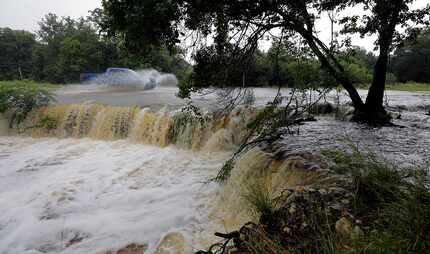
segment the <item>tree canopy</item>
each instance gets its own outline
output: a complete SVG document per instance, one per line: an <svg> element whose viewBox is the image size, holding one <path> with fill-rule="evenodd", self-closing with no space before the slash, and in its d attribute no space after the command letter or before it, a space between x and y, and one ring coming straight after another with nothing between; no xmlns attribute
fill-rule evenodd
<svg viewBox="0 0 430 254"><path fill-rule="evenodd" d="M368 122L379 121L386 122L388 118L383 106L383 99L389 54L395 45L408 35L413 35L417 32L413 25L420 24L428 24L428 17L430 6L417 10L410 10L413 0L313 0L291 1L287 0L257 1L252 0L230 1L186 0L163 0L159 1L149 0L140 1L122 0L103 0L103 12L102 27L109 35L122 37L131 49L144 49L150 45L165 45L172 47L177 44L186 30L196 31L202 36L211 36L216 44L205 48L195 55L196 60L210 66L233 66L221 72L218 67L212 70L219 73L224 82L245 83L245 78L236 78L238 69L242 72L242 77L246 77L248 68L242 66L250 63L259 41L275 29L281 30L282 38L286 40L295 35L308 46L314 57L318 59L321 65L349 94L356 110L357 119ZM315 31L315 24L324 12L335 10L343 11L347 8L356 8L359 15L343 18L340 22L344 33L359 33L363 36L375 33L378 38L376 44L380 51L374 67L373 78L366 101L363 102L346 71L333 49L324 44ZM195 70L196 81L202 74L198 71L209 71L203 67ZM399 33L402 26L406 33ZM207 78L208 84L214 84Z"/></svg>
<svg viewBox="0 0 430 254"><path fill-rule="evenodd" d="M20 30L13 30L9 28L0 28L0 79L19 79L23 77L27 77L32 71L32 53L36 44L35 35L29 32Z"/></svg>
<svg viewBox="0 0 430 254"><path fill-rule="evenodd" d="M39 30L34 34L27 31L13 30L9 28L0 28L0 73L0 79L4 80L27 79L34 79L40 81L46 81L54 83L68 83L79 82L80 73L87 72L103 72L109 67L126 67L136 69L153 68L163 72L170 72L180 76L190 67L179 50L171 54L165 47L155 48L145 52L133 52L126 47L122 38L107 37L103 34L95 21L99 18L97 12L93 12L90 17L74 19L67 17L60 17L54 14L47 14L39 23Z"/></svg>
<svg viewBox="0 0 430 254"><path fill-rule="evenodd" d="M396 50L393 57L392 62L392 69L398 80L402 82L410 81L423 82L430 82L430 29L428 28L421 33L417 36L417 40L407 43L402 47Z"/></svg>

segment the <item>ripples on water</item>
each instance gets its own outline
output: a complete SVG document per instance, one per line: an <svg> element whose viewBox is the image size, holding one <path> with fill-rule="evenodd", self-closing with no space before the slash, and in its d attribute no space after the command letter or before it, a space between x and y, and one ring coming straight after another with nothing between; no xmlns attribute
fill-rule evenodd
<svg viewBox="0 0 430 254"><path fill-rule="evenodd" d="M400 127L390 127L372 128L367 126L349 122L335 120L330 117L321 117L315 122L309 122L299 128L300 135L289 136L285 138L284 142L289 150L301 150L305 149L315 151L328 148L338 148L343 149L347 148L348 144L356 144L363 148L366 148L377 153L381 153L386 157L400 162L419 163L430 163L430 116L425 115L425 112L403 112L401 120L393 120Z"/></svg>
<svg viewBox="0 0 430 254"><path fill-rule="evenodd" d="M225 160L229 157L229 153L209 153L186 151L172 147L162 148L146 145L133 144L125 140L111 142L82 139L64 139L48 138L38 139L15 137L0 137L0 253L102 253L108 249L120 247L132 242L149 244L148 253L152 253L157 242L168 232L177 231L184 233L188 240L201 233L208 219L208 207L219 189L214 185L205 185L204 181L215 175ZM307 123L300 127L300 135L285 137L284 143L289 150L319 150L323 148L345 148L349 142L358 143L399 162L428 162L430 151L430 116L419 110L430 104L430 94L404 93L391 93L391 104L398 109L403 109L402 119L394 121L405 128L391 127L373 128L348 122L336 121L329 117L319 117L318 121ZM177 89L168 88L143 93L129 92L113 93L62 94L61 100L75 103L90 100L101 103L115 101L122 106L164 103L157 96L171 103L174 108L184 103L178 99L172 100ZM273 98L274 89L256 89L256 100L261 105ZM199 245L193 242L192 246Z"/></svg>
<svg viewBox="0 0 430 254"><path fill-rule="evenodd" d="M120 248L132 243L147 244L149 249L146 253L153 253L157 243L168 232L180 232L189 240L203 229L206 222L207 205L217 190L216 184L204 184L208 179L214 177L217 171L228 157L226 153L199 153L176 149L172 147L162 148L151 146L133 144L124 140L112 142L83 139L67 139L45 138L39 139L16 137L0 137L0 253L11 254L72 253L112 253L106 251Z"/></svg>

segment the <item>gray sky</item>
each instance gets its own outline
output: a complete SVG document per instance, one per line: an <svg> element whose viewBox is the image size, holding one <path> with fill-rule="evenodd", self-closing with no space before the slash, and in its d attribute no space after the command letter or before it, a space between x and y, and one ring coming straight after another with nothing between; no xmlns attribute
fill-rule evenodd
<svg viewBox="0 0 430 254"><path fill-rule="evenodd" d="M101 6L101 0L0 0L0 27L9 27L13 29L21 29L28 30L33 32L38 29L38 23L44 15L51 12L56 14L59 16L70 16L74 18L82 16L87 16L89 11ZM321 33L318 34L327 42L330 37L330 24L327 19L321 21L317 26L317 30ZM364 47L368 50L372 50L374 38L360 39L358 36L353 39L353 44ZM412 8L415 8L425 6L429 0L417 0ZM268 48L270 44L262 43L263 48Z"/></svg>
<svg viewBox="0 0 430 254"><path fill-rule="evenodd" d="M13 29L21 29L33 31L38 30L38 23L44 15L51 12L56 14L59 16L70 16L75 18L88 15L88 11L101 6L101 0L0 0L0 27L9 27Z"/></svg>

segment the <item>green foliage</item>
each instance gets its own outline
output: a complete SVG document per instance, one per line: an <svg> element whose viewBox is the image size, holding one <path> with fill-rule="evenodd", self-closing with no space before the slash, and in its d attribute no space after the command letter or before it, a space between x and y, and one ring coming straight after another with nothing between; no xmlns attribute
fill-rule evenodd
<svg viewBox="0 0 430 254"><path fill-rule="evenodd" d="M121 37L126 38L125 42L127 46L135 51L144 51L153 45L159 46L163 43L171 47L178 42L179 30L176 24L172 23L178 19L181 14L182 9L179 1L159 0L140 1L138 5L136 2L130 1L112 0L108 1L104 0L102 3L103 7L101 19L101 27L110 34L116 36L121 34L117 31L122 31ZM132 20L135 22L130 22Z"/></svg>
<svg viewBox="0 0 430 254"><path fill-rule="evenodd" d="M12 30L8 28L0 28L0 51L4 53L0 54L0 80L31 79L56 83L72 83L80 81L80 74L84 72L94 73L103 72L109 67L126 67L134 69L154 68L160 71L177 74L179 79L183 78L182 74L185 69L189 68L189 64L185 61L181 51L177 47L169 51L164 47L160 48L149 47L151 49L144 52L133 52L127 49L123 38L119 37L108 38L101 34L96 22L100 20L99 13L95 11L90 17L74 19L67 17L59 17L54 14L47 14L39 23L39 29L36 34L24 31Z"/></svg>
<svg viewBox="0 0 430 254"><path fill-rule="evenodd" d="M195 91L195 90L192 85L192 78L193 72L191 68L188 68L184 70L178 78L179 78L179 83L178 85L179 91L177 94L178 97L183 98L190 98L191 94L191 92Z"/></svg>
<svg viewBox="0 0 430 254"><path fill-rule="evenodd" d="M251 179L246 183L245 190L243 196L250 206L252 212L259 216L263 215L270 216L275 210L276 206L275 201L271 194L270 186L261 179Z"/></svg>
<svg viewBox="0 0 430 254"><path fill-rule="evenodd" d="M428 83L422 83L408 82L406 83L399 83L391 84L387 85L387 89L391 90L408 91L430 91L430 84Z"/></svg>
<svg viewBox="0 0 430 254"><path fill-rule="evenodd" d="M356 147L352 147L352 154L336 151L324 151L323 154L329 158L332 163L332 169L339 173L351 175L355 195L354 200L354 215L364 223L365 235L355 243L354 250L350 253L426 253L430 247L430 238L427 233L430 229L430 177L428 169L419 167L405 168L400 168L394 164L380 159L372 153L364 153L360 151Z"/></svg>
<svg viewBox="0 0 430 254"><path fill-rule="evenodd" d="M243 62L249 62L253 61L253 56L244 55L239 52L231 45L226 46L222 55L218 53L217 47L213 45L212 46L201 48L193 57L196 63L195 63L192 76L193 80L192 84L194 89L198 89L210 87L227 87L252 86L253 81L250 75L252 70L248 69L248 66L244 65Z"/></svg>
<svg viewBox="0 0 430 254"><path fill-rule="evenodd" d="M235 51L235 57L230 56L228 52L232 48L226 47L226 51L224 56L219 56L215 46L208 47L200 50L194 57L196 64L192 72L190 71L185 79L182 80L179 86L180 90L179 95L184 98L189 96L190 93L206 87L239 87L245 85L246 87L259 86L282 86L306 89L310 88L333 87L339 85L336 81L325 69L321 68L321 64L306 51L297 49L294 43L286 43L280 44L274 43L267 53L257 50L250 59L239 55ZM368 66L372 64L373 55L361 49L354 49L344 52L340 52L338 56L340 63L344 66L346 74L353 84L363 84L370 83L372 79L372 71ZM249 62L245 69L243 65L244 60Z"/></svg>
<svg viewBox="0 0 430 254"><path fill-rule="evenodd" d="M39 23L40 28L37 33L41 41L37 46L33 54L34 62L34 78L38 80L45 80L56 83L62 83L79 82L80 73L85 72L102 72L108 67L112 65L117 57L116 47L108 41L104 41L100 36L95 25L88 19L80 18L76 20L69 17L59 17L54 14L48 14Z"/></svg>
<svg viewBox="0 0 430 254"><path fill-rule="evenodd" d="M228 160L224 163L224 164L215 178L214 181L219 182L224 182L230 177L231 173L234 168L235 164L235 160L233 158Z"/></svg>
<svg viewBox="0 0 430 254"><path fill-rule="evenodd" d="M27 78L31 77L33 64L32 59L32 53L36 44L35 35L29 32L20 30L13 30L9 28L0 28L0 80L13 80Z"/></svg>
<svg viewBox="0 0 430 254"><path fill-rule="evenodd" d="M44 115L39 119L39 123L37 125L38 128L42 128L48 130L52 130L57 128L58 124L58 123L57 119L46 115Z"/></svg>
<svg viewBox="0 0 430 254"><path fill-rule="evenodd" d="M184 106L181 110L181 112L177 113L172 117L173 123L169 131L169 138L171 142L177 145L188 148L192 148L194 135L196 131L199 131L207 127L208 127L208 116L203 114L200 109L189 102L188 105Z"/></svg>
<svg viewBox="0 0 430 254"><path fill-rule="evenodd" d="M11 127L22 122L26 117L29 112L36 108L48 105L53 98L51 94L47 90L40 86L34 83L26 81L17 81L13 82L0 82L0 113L4 113L7 112L11 114L10 123Z"/></svg>
<svg viewBox="0 0 430 254"><path fill-rule="evenodd" d="M400 82L415 81L415 82L430 83L430 63L429 59L430 57L430 28L426 28L418 36L416 40L411 41L407 43L402 47L395 51L393 58L392 69L397 78Z"/></svg>
<svg viewBox="0 0 430 254"><path fill-rule="evenodd" d="M416 10L410 8L415 0L377 1L365 1L361 0L347 1L320 1L316 0L302 1L264 1L246 0L226 1L164 0L160 1L148 0L139 1L125 0L104 0L101 25L108 34L124 37L129 48L135 50L153 45L164 45L171 48L180 42L179 38L185 38L185 31L190 30L196 33L198 39L210 37L216 44L207 48L207 44L196 41L195 45L202 46L194 58L196 65L193 77L194 81L187 86L197 88L215 86L245 86L262 80L252 81L253 59L260 40L266 38L274 38L272 31L281 32L281 36L275 38L282 43L292 37L299 44L305 45L313 53L312 58L317 59L328 74L347 90L357 113L353 120L373 124L388 124L389 118L383 104L388 59L394 42L404 38L405 33L395 30L398 26L407 31L413 30L416 24L429 24L430 5ZM364 103L353 83L369 79L365 69L352 65L347 68L337 59L336 47L326 46L315 31L315 27L324 12L337 11L341 12L353 7L359 15L345 15L337 22L344 34L360 33L363 37L374 33L378 39L375 43L380 51L373 73L372 86ZM274 84L280 85L280 64L274 64ZM305 77L299 74L296 80L302 81ZM351 76L359 76L359 80L351 80ZM305 79L303 83L309 83Z"/></svg>

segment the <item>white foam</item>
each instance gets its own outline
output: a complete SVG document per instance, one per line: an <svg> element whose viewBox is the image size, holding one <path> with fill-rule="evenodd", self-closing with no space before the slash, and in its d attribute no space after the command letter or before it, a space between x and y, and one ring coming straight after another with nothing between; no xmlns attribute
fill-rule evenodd
<svg viewBox="0 0 430 254"><path fill-rule="evenodd" d="M194 234L205 226L207 213L205 208L212 198L217 188L216 184L204 184L203 182L214 176L229 154L222 153L196 153L177 149L173 147L161 148L128 143L127 141L104 142L87 139L38 139L15 137L0 137L0 253L94 253L122 247L130 243L148 244L150 254L162 236L171 231L179 231L185 234L187 239L192 240ZM83 239L66 248L67 244L79 238Z"/></svg>

